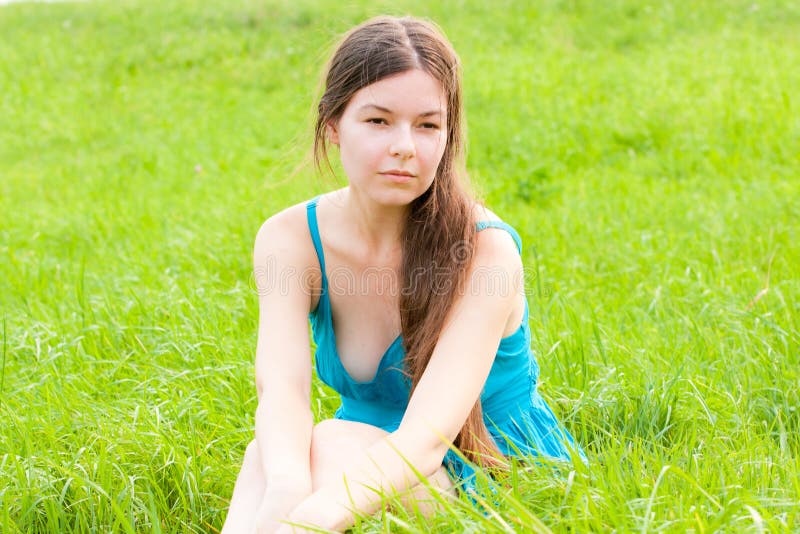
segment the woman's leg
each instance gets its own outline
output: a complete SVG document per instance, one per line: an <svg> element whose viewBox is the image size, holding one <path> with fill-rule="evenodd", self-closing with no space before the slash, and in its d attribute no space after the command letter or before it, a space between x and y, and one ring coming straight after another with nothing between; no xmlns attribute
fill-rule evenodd
<svg viewBox="0 0 800 534"><path fill-rule="evenodd" d="M266 482L256 441L252 440L246 448L243 463L235 484L227 516L222 529L223 534L251 533L255 527L256 513L262 501L266 486Z"/></svg>
<svg viewBox="0 0 800 534"><path fill-rule="evenodd" d="M362 451L389 433L369 424L333 419L328 419L316 424L313 430L311 448L311 464L312 486L314 490L328 483L337 482ZM256 516L266 490L266 482L256 440L252 440L247 446L241 470L236 481L227 516L222 530L222 534L250 533L254 529ZM435 511L437 502L425 485L419 483L405 492L400 502L409 509L416 505L424 515L431 515ZM440 467L436 473L427 479L431 486L440 488L451 495L455 495L451 482L444 468Z"/></svg>
<svg viewBox="0 0 800 534"><path fill-rule="evenodd" d="M387 432L377 427L362 423L333 419L328 419L315 425L312 436L311 458L312 476L312 483L314 490L326 484L340 481L343 473L359 457L362 451L388 434ZM431 495L431 490L421 482L404 492L400 499L404 507L411 509L416 506L424 516L429 516L436 511L438 503L437 498ZM435 473L427 478L434 491L445 491L448 495L456 496L451 481L444 467L440 467Z"/></svg>

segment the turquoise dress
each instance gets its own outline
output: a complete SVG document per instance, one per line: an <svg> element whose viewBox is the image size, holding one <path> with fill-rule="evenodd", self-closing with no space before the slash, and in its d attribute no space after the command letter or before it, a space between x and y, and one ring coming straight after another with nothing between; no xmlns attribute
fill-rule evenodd
<svg viewBox="0 0 800 534"><path fill-rule="evenodd" d="M572 437L558 422L552 411L537 391L539 368L530 346L531 336L526 302L524 315L518 330L500 340L495 359L480 397L485 422L500 451L507 456L523 454L570 460L570 449L585 459L582 451L576 447ZM317 220L316 209L319 196L307 203L308 226L322 272L321 293L317 307L309 315L316 345L315 364L318 378L341 395L341 405L335 413L334 418L365 423L393 432L398 428L409 400L410 381L402 371L404 352L401 337L396 338L382 356L375 377L366 383L354 380L343 366L337 352L323 251ZM444 458L444 466L460 490L474 489L474 468L451 449ZM502 228L510 233L521 253L521 238L512 227L501 221L484 221L476 224L478 232L486 228Z"/></svg>

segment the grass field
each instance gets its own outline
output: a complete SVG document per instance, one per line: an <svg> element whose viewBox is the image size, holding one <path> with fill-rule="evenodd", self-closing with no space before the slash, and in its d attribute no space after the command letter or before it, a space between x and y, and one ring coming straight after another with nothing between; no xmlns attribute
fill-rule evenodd
<svg viewBox="0 0 800 534"><path fill-rule="evenodd" d="M427 16L442 23L464 63L471 177L488 204L522 233L535 349L542 369L541 391L590 456L590 467L561 472L521 465L486 517L464 502L429 522L400 513L365 519L354 531L728 531L800 531L800 5L791 1L641 2L632 1L434 2L180 1L14 4L0 7L0 463L0 532L213 532L220 528L245 445L251 438L256 401L252 367L257 311L250 270L254 233L269 214L343 184L342 178L316 177L309 167L291 174L307 155L309 118L322 63L337 34L378 12ZM339 401L315 380L313 412L329 418Z"/></svg>

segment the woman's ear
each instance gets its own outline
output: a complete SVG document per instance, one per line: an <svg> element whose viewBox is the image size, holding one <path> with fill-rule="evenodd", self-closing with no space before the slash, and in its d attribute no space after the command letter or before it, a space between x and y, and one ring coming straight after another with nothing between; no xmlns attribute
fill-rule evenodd
<svg viewBox="0 0 800 534"><path fill-rule="evenodd" d="M335 125L329 122L326 126L326 132L328 140L330 143L338 146L339 144L338 132Z"/></svg>

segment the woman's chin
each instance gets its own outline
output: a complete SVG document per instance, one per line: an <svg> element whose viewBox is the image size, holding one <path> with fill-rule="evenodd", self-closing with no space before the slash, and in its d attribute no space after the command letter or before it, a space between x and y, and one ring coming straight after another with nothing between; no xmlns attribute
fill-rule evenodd
<svg viewBox="0 0 800 534"><path fill-rule="evenodd" d="M407 187L394 187L392 188L378 188L367 191L365 196L369 199L377 204L388 207L401 207L410 205L413 201L424 193L417 188Z"/></svg>

